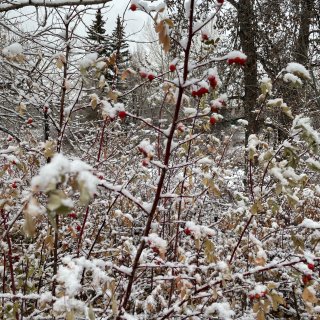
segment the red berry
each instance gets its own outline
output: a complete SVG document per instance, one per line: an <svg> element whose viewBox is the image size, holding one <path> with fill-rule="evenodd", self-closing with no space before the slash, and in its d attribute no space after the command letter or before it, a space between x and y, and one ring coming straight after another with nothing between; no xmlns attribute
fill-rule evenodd
<svg viewBox="0 0 320 320"><path fill-rule="evenodd" d="M11 137L10 135L7 139L8 142L12 141L13 139L12 135Z"/></svg>
<svg viewBox="0 0 320 320"><path fill-rule="evenodd" d="M49 110L47 106L46 105L43 109L44 114L45 113L48 113L48 109Z"/></svg>
<svg viewBox="0 0 320 320"><path fill-rule="evenodd" d="M69 217L73 219L76 219L77 218L77 214L75 213L69 213L68 216Z"/></svg>
<svg viewBox="0 0 320 320"><path fill-rule="evenodd" d="M215 113L218 113L219 111L219 109L215 106L211 106L211 111Z"/></svg>
<svg viewBox="0 0 320 320"><path fill-rule="evenodd" d="M142 147L138 147L138 149L146 158L148 155L148 154Z"/></svg>
<svg viewBox="0 0 320 320"><path fill-rule="evenodd" d="M208 82L209 80L210 86L214 89L215 89L218 83L216 77L211 75L211 76L208 77Z"/></svg>
<svg viewBox="0 0 320 320"><path fill-rule="evenodd" d="M260 296L262 297L266 296L266 291L262 291L264 292L261 292Z"/></svg>
<svg viewBox="0 0 320 320"><path fill-rule="evenodd" d="M130 10L135 11L137 10L137 5L133 3L132 5L131 3Z"/></svg>
<svg viewBox="0 0 320 320"><path fill-rule="evenodd" d="M142 79L143 78L147 78L147 76L148 76L146 72L142 71L139 72L139 73Z"/></svg>
<svg viewBox="0 0 320 320"><path fill-rule="evenodd" d="M127 115L125 111L120 111L119 110L118 115L120 119L124 119L126 116Z"/></svg>
<svg viewBox="0 0 320 320"><path fill-rule="evenodd" d="M148 78L150 82L151 81L155 79L155 76L152 74L148 74Z"/></svg>
<svg viewBox="0 0 320 320"><path fill-rule="evenodd" d="M15 189L17 188L17 186L16 182L13 182L11 185L12 188Z"/></svg>
<svg viewBox="0 0 320 320"><path fill-rule="evenodd" d="M169 69L172 73L173 72L176 70L176 66L174 64L170 64Z"/></svg>
<svg viewBox="0 0 320 320"><path fill-rule="evenodd" d="M260 298L260 294L256 293L255 296L256 299L259 299Z"/></svg>
<svg viewBox="0 0 320 320"><path fill-rule="evenodd" d="M191 94L192 94L193 98L194 97L198 96L198 91L194 90L193 90Z"/></svg>
<svg viewBox="0 0 320 320"><path fill-rule="evenodd" d="M254 300L255 299L255 295L254 294L250 294L249 296L250 300Z"/></svg>
<svg viewBox="0 0 320 320"><path fill-rule="evenodd" d="M98 178L99 180L103 180L104 178L104 176L103 175L99 175Z"/></svg>
<svg viewBox="0 0 320 320"><path fill-rule="evenodd" d="M223 4L224 2L224 0L218 0L216 1L220 4Z"/></svg>
<svg viewBox="0 0 320 320"><path fill-rule="evenodd" d="M233 58L229 58L227 61L227 62L229 65L233 64L244 65L246 63L246 59L244 58L237 57Z"/></svg>
<svg viewBox="0 0 320 320"><path fill-rule="evenodd" d="M76 228L77 231L81 231L82 227L79 225L77 225Z"/></svg>
<svg viewBox="0 0 320 320"><path fill-rule="evenodd" d="M27 119L26 123L28 124L32 124L33 120L34 119L30 118L28 119Z"/></svg>
<svg viewBox="0 0 320 320"><path fill-rule="evenodd" d="M152 247L153 252L157 254L161 253L160 252L159 248L155 247Z"/></svg>
<svg viewBox="0 0 320 320"><path fill-rule="evenodd" d="M213 125L216 123L216 118L214 117L210 117L210 124Z"/></svg>
<svg viewBox="0 0 320 320"><path fill-rule="evenodd" d="M142 164L144 167L148 167L149 163L150 162L146 159L145 158L142 162Z"/></svg>
<svg viewBox="0 0 320 320"><path fill-rule="evenodd" d="M310 263L307 264L309 265L307 265L309 269L313 271L315 267L314 264Z"/></svg>
<svg viewBox="0 0 320 320"><path fill-rule="evenodd" d="M202 41L208 41L209 39L208 34L204 33L201 34Z"/></svg>
<svg viewBox="0 0 320 320"><path fill-rule="evenodd" d="M189 228L185 228L184 231L185 234L187 235L191 235L191 230Z"/></svg>
<svg viewBox="0 0 320 320"><path fill-rule="evenodd" d="M198 91L197 93L199 97L200 96L201 96L209 92L207 88L203 87L201 87Z"/></svg>
<svg viewBox="0 0 320 320"><path fill-rule="evenodd" d="M302 280L304 284L306 284L312 279L312 275L310 274L306 274L302 276Z"/></svg>

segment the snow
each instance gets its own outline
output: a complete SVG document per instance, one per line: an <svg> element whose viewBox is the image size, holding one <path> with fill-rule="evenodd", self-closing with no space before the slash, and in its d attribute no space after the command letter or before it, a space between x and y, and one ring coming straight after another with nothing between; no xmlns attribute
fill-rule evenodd
<svg viewBox="0 0 320 320"><path fill-rule="evenodd" d="M22 45L16 42L6 47L2 50L3 55L7 56L8 57L13 57L19 54L21 54L23 53L23 49Z"/></svg>
<svg viewBox="0 0 320 320"><path fill-rule="evenodd" d="M228 53L225 57L228 59L233 59L238 58L246 60L247 58L247 56L243 53L240 51L235 51L237 50L233 51L232 51Z"/></svg>
<svg viewBox="0 0 320 320"><path fill-rule="evenodd" d="M288 83L291 83L301 85L303 84L300 78L295 75L291 73L286 73L283 78L284 81Z"/></svg>
<svg viewBox="0 0 320 320"><path fill-rule="evenodd" d="M250 296L252 293L252 295L259 294L263 293L267 291L267 286L259 284L257 285L256 285L254 289L249 292Z"/></svg>
<svg viewBox="0 0 320 320"><path fill-rule="evenodd" d="M180 40L180 44L182 48L186 49L188 41L188 39L189 38L185 37Z"/></svg>
<svg viewBox="0 0 320 320"><path fill-rule="evenodd" d="M94 52L95 53L90 53L85 56L79 63L80 68L84 68L84 69L89 67L93 65L96 61L98 57L98 53Z"/></svg>
<svg viewBox="0 0 320 320"><path fill-rule="evenodd" d="M38 176L33 177L31 182L31 186L33 191L47 191L55 189L56 185L62 181L62 176L70 171L70 163L67 158L66 158L61 154L56 154L51 160L51 162L45 165L41 168Z"/></svg>
<svg viewBox="0 0 320 320"><path fill-rule="evenodd" d="M208 316L214 313L218 313L219 318L223 319L224 320L232 320L235 314L233 310L231 310L229 303L225 302L221 302L223 303L214 303L210 306L205 309L205 314Z"/></svg>
<svg viewBox="0 0 320 320"><path fill-rule="evenodd" d="M184 106L183 111L186 115L191 116L196 115L197 111L197 109L188 107L185 107Z"/></svg>
<svg viewBox="0 0 320 320"><path fill-rule="evenodd" d="M256 151L256 147L259 145L260 141L256 135L255 134L251 134L248 139L248 150L254 152Z"/></svg>
<svg viewBox="0 0 320 320"><path fill-rule="evenodd" d="M86 306L84 302L81 301L74 298L70 298L66 296L64 296L62 297L57 299L53 305L53 311L56 313L63 313L67 312L71 310L78 310L79 312L81 309L83 314L85 311Z"/></svg>
<svg viewBox="0 0 320 320"><path fill-rule="evenodd" d="M44 292L46 293L42 293L40 296L40 300L39 298L40 305L42 303L50 302L55 299L53 298L55 297L53 297L51 292Z"/></svg>
<svg viewBox="0 0 320 320"><path fill-rule="evenodd" d="M320 161L315 160L315 159L310 158L306 160L306 163L320 171Z"/></svg>
<svg viewBox="0 0 320 320"><path fill-rule="evenodd" d="M272 80L268 77L262 77L260 81L262 85L263 84L266 84L271 85L271 89L272 87Z"/></svg>
<svg viewBox="0 0 320 320"><path fill-rule="evenodd" d="M51 162L43 166L40 170L38 175L32 178L31 183L31 187L34 192L44 191L45 192L56 189L58 183L60 183L63 181L68 181L69 174L75 174L77 181L81 188L83 188L86 190L80 190L88 193L92 198L97 190L97 185L101 182L91 171L91 166L85 163L78 159L70 160L61 154L57 154L52 157Z"/></svg>
<svg viewBox="0 0 320 320"><path fill-rule="evenodd" d="M97 190L97 186L100 182L100 180L94 175L91 172L87 171L81 171L78 175L77 180L80 185L82 184L86 189L92 199L95 194L96 194Z"/></svg>
<svg viewBox="0 0 320 320"><path fill-rule="evenodd" d="M163 239L156 234L155 233L151 233L148 237L145 238L145 241L150 244L151 247L155 247L159 249L163 249L165 252L167 245L167 241Z"/></svg>
<svg viewBox="0 0 320 320"><path fill-rule="evenodd" d="M185 14L185 18L188 19L189 19L190 15L191 7L191 0L187 0L184 2ZM195 2L197 1L194 1L194 5L192 6L195 6Z"/></svg>
<svg viewBox="0 0 320 320"><path fill-rule="evenodd" d="M115 119L117 115L117 109L111 105L108 101L103 100L102 102L102 106L101 108L102 112L102 116L105 118L109 117L111 119Z"/></svg>
<svg viewBox="0 0 320 320"><path fill-rule="evenodd" d="M317 222L307 218L305 218L302 223L297 226L300 227L312 229L320 229L320 222Z"/></svg>
<svg viewBox="0 0 320 320"><path fill-rule="evenodd" d="M131 275L132 273L132 268L131 268L124 266L120 266L118 270L123 273L128 274L126 275Z"/></svg>
<svg viewBox="0 0 320 320"><path fill-rule="evenodd" d="M275 98L277 99L271 99L267 101L267 106L278 106L280 107L283 103L283 99L279 98Z"/></svg>
<svg viewBox="0 0 320 320"><path fill-rule="evenodd" d="M170 63L169 65L177 65L178 64L179 58L174 58Z"/></svg>
<svg viewBox="0 0 320 320"><path fill-rule="evenodd" d="M191 235L196 239L204 238L208 236L212 236L216 234L215 230L212 229L206 226L200 225L195 224L193 221L187 221L185 225L185 232L190 232Z"/></svg>
<svg viewBox="0 0 320 320"><path fill-rule="evenodd" d="M137 320L137 318L132 315L129 314L125 312L122 317L124 320Z"/></svg>
<svg viewBox="0 0 320 320"><path fill-rule="evenodd" d="M295 75L302 79L308 80L311 79L309 71L302 65L298 63L294 62L292 62L288 64L285 70L290 73Z"/></svg>
<svg viewBox="0 0 320 320"><path fill-rule="evenodd" d="M204 88L209 89L209 86L207 82L203 80L202 80L198 82L198 86Z"/></svg>
<svg viewBox="0 0 320 320"><path fill-rule="evenodd" d="M57 273L57 277L56 277L58 282L63 284L65 288L65 291L67 295L72 297L79 293L82 287L81 283L80 282L81 278L81 274L83 269L70 260L65 258L63 262L66 263L66 266L60 265Z"/></svg>
<svg viewBox="0 0 320 320"><path fill-rule="evenodd" d="M228 264L226 262L222 261L218 261L216 265L217 270L221 271L222 272L226 271L227 269L228 271Z"/></svg>
<svg viewBox="0 0 320 320"><path fill-rule="evenodd" d="M208 158L209 157L205 157L201 159L198 161L198 164L205 164L209 165L214 163L214 162L213 160Z"/></svg>
<svg viewBox="0 0 320 320"><path fill-rule="evenodd" d="M92 167L86 163L80 160L81 159L76 159L74 160L73 160L70 166L70 171L74 173L78 173L82 171L85 171L92 170Z"/></svg>
<svg viewBox="0 0 320 320"><path fill-rule="evenodd" d="M154 148L151 144L149 139L145 139L141 141L138 147L139 149L145 156L152 157L154 153Z"/></svg>
<svg viewBox="0 0 320 320"><path fill-rule="evenodd" d="M221 86L221 82L217 69L217 67L213 67L215 68L211 68L207 71L208 77L213 77L215 78L217 82L217 86Z"/></svg>
<svg viewBox="0 0 320 320"><path fill-rule="evenodd" d="M314 129L313 128L311 125L311 119L302 115L298 115L293 121L292 128L292 133L294 134L298 131L300 131L300 128L304 129L305 133L314 140L314 142L318 145L320 145L320 133Z"/></svg>
<svg viewBox="0 0 320 320"><path fill-rule="evenodd" d="M239 125L246 126L248 125L248 121L243 119L238 119L237 122Z"/></svg>

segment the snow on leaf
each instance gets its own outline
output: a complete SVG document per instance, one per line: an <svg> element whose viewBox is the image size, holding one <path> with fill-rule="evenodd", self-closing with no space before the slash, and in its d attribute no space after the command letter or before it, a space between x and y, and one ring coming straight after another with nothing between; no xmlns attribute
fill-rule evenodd
<svg viewBox="0 0 320 320"><path fill-rule="evenodd" d="M313 229L320 229L320 222L317 222L307 218L305 218L302 223L297 226L299 227Z"/></svg>
<svg viewBox="0 0 320 320"><path fill-rule="evenodd" d="M295 62L292 62L288 64L286 68L286 71L295 75L302 79L308 80L312 78L310 78L310 74L309 72L304 66L300 64Z"/></svg>
<svg viewBox="0 0 320 320"><path fill-rule="evenodd" d="M283 78L284 81L288 83L291 83L295 85L301 86L303 84L300 78L295 75L291 73L286 73Z"/></svg>
<svg viewBox="0 0 320 320"><path fill-rule="evenodd" d="M95 53L90 53L85 56L79 63L79 65L81 69L85 69L93 65L96 61L98 57L98 53L94 52Z"/></svg>
<svg viewBox="0 0 320 320"><path fill-rule="evenodd" d="M23 49L22 45L16 42L6 47L2 50L3 55L4 55L8 57L13 57L17 55L19 55L23 53Z"/></svg>
<svg viewBox="0 0 320 320"><path fill-rule="evenodd" d="M210 306L205 309L205 314L208 316L212 314L217 313L220 318L226 320L232 320L235 313L233 310L231 310L229 303L225 302L221 302L223 303L214 303Z"/></svg>

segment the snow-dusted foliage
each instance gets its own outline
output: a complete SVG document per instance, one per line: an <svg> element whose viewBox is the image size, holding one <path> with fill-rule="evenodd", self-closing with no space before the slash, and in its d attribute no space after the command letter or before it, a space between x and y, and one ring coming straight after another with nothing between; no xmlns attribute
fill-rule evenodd
<svg viewBox="0 0 320 320"><path fill-rule="evenodd" d="M252 57L230 47L219 48L219 41L210 28L224 9L224 1L218 0L201 12L204 1L187 0L181 6L184 28L176 32L174 12L164 1L131 0L127 8L130 15L145 14L152 17L161 52L161 69L138 60L121 72L117 60L118 51L106 56L89 48L91 43L76 33L85 8L71 5L73 0L55 11L52 30L44 23L39 25L39 38L30 44L28 38L3 46L1 61L16 73L5 98L13 104L6 111L18 119L14 127L9 120L1 130L0 168L0 221L2 258L0 264L2 283L0 314L3 319L114 319L118 320L171 319L315 319L319 316L320 210L320 134L313 124L312 115L297 113L278 89L278 83L293 91L300 90L312 79L311 72L299 63L286 63L276 77L262 76L256 110L232 117L242 98L243 89L240 78ZM280 113L288 123L286 137L280 140L270 134L277 127L271 113ZM43 42L42 34L49 36L50 44ZM228 94L237 87L239 97ZM253 126L252 120L266 127ZM100 2L83 0L85 4ZM234 78L224 76L230 71Z"/></svg>

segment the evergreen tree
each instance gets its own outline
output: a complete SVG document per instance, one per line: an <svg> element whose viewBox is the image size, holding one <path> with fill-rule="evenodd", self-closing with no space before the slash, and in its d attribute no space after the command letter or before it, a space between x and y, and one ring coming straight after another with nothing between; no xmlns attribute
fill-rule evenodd
<svg viewBox="0 0 320 320"><path fill-rule="evenodd" d="M119 15L117 18L116 26L111 35L106 39L105 45L106 55L111 56L114 52L115 56L115 65L113 68L111 65L109 74L107 74L107 79L109 83L115 86L119 84L119 77L123 70L124 70L128 67L128 63L130 59L129 46L126 40L125 32L123 22Z"/></svg>
<svg viewBox="0 0 320 320"><path fill-rule="evenodd" d="M104 21L101 13L101 9L98 9L96 13L95 19L92 24L89 28L88 33L88 38L94 42L93 50L98 52L101 56L102 55L106 54L106 47L105 43L106 43L105 35L106 31L104 27L105 23L105 21Z"/></svg>

